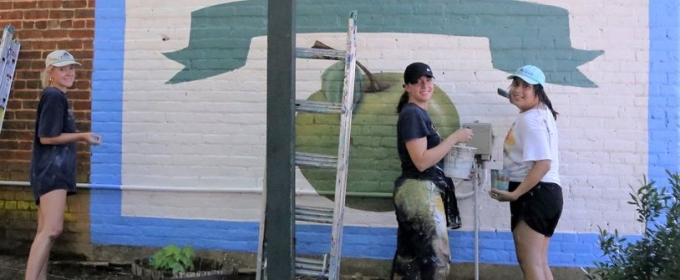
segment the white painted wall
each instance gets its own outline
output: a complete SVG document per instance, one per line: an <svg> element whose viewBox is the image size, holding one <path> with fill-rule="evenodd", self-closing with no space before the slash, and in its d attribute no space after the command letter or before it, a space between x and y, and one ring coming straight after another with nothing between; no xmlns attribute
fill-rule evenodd
<svg viewBox="0 0 680 280"><path fill-rule="evenodd" d="M122 214L132 216L232 220L259 220L261 202L258 195L223 192L232 189L262 190L265 155L266 71L266 37L252 39L248 62L243 68L203 80L178 84L164 83L184 67L161 54L182 49L188 44L191 11L212 5L230 2L213 0L175 1L127 1L123 134L123 188L136 186L214 189L214 191L124 191ZM594 89L549 84L547 91L559 115L561 170L565 199L564 214L557 231L565 232L597 232L597 225L615 228L624 234L640 233L643 227L635 222L634 209L627 204L629 185L637 186L648 165L647 152L648 14L646 1L542 0L537 2L569 9L572 47L582 49L601 49L606 53L578 69L600 87ZM517 113L517 109L495 94L496 87L508 87L507 73L493 69L487 38L413 34L362 33L359 19L359 60L374 72L401 72L408 63L418 60L429 63L437 75L436 81L456 105L463 122L479 121L492 123L496 137L495 158L501 158L501 144ZM297 59L297 98L305 98L320 88L320 73L333 62ZM485 230L509 230L508 206L486 198L487 183L481 196L481 227ZM394 213L371 213L350 209L346 224L373 226L395 226ZM298 46L309 46L318 39L332 46L344 46L345 33L331 34L297 34ZM468 199L461 203L466 229L472 228L472 201ZM299 171L297 190L313 190ZM301 200L330 205L326 199L302 195ZM463 184L458 188L463 192L470 192L470 185ZM491 163L490 167L500 167L500 161Z"/></svg>

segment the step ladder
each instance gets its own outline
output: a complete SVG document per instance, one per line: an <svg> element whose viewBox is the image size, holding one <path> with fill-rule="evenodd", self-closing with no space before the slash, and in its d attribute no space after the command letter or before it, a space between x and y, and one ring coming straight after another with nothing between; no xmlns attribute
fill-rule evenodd
<svg viewBox="0 0 680 280"><path fill-rule="evenodd" d="M0 43L0 119L0 133L1 131L3 122L9 98L9 96L13 81L20 48L20 43L15 39L13 39L14 29L12 25L7 25L4 29Z"/></svg>
<svg viewBox="0 0 680 280"><path fill-rule="evenodd" d="M341 103L300 100L296 100L296 111L317 113L340 114L340 130L337 156L298 152L295 153L295 165L319 168L336 168L336 178L334 208L315 207L296 205L294 215L296 222L303 222L317 224L329 224L333 227L330 239L330 252L316 258L295 257L295 272L297 276L303 276L334 280L338 280L340 275L341 248L343 233L343 226L349 157L349 149L353 108L354 87L356 63L356 11L351 11L349 19L346 50L337 50L306 48L296 48L296 58L308 59L345 60L345 71L342 98ZM265 218L266 192L263 192L263 206L260 225L258 255L256 279L261 280L267 279L266 271L267 257L265 234Z"/></svg>

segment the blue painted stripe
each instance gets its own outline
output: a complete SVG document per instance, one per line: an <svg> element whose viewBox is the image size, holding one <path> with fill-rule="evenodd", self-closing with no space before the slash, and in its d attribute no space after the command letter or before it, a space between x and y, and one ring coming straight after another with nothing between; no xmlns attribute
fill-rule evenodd
<svg viewBox="0 0 680 280"><path fill-rule="evenodd" d="M651 0L649 4L650 47L649 68L649 86L648 143L649 179L666 185L667 177L664 171L679 172L680 167L679 138L678 118L680 99L680 62L678 58L680 54L680 17L678 12L680 1L674 0Z"/></svg>
<svg viewBox="0 0 680 280"><path fill-rule="evenodd" d="M125 0L98 1L95 10L95 20L94 55L92 81L92 131L101 134L103 138L102 146L92 148L90 182L95 185L121 185L122 129L122 110L124 70L125 14L126 9ZM107 230L107 225L118 222L121 217L121 196L119 190L93 188L91 192L90 209L91 222L90 226L91 234L91 243L96 244L103 244L105 236L96 233Z"/></svg>
<svg viewBox="0 0 680 280"><path fill-rule="evenodd" d="M113 215L98 215L99 219L93 219L91 223L101 223L91 235L98 236L96 244L109 245L144 246L160 247L170 244L191 245L199 249L220 250L257 253L258 239L258 222L234 222L147 218L122 217ZM344 229L343 257L391 260L396 246L396 228L380 228L349 226ZM596 234L557 233L551 242L549 257L552 266L573 267L593 267L595 261L602 260ZM512 238L510 232L480 232L480 262L488 264L517 265ZM329 252L331 227L311 225L297 226L297 254L318 254ZM468 231L450 231L451 252L453 261L457 263L469 263L474 261L474 240L473 233ZM630 236L628 238L636 239L638 237Z"/></svg>

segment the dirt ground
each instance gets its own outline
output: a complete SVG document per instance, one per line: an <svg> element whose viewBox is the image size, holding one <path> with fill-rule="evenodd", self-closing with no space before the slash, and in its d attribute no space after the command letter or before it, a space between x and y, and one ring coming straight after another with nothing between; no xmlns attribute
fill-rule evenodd
<svg viewBox="0 0 680 280"><path fill-rule="evenodd" d="M130 271L130 265L116 265L108 264L108 266L104 266L104 263L91 263L87 265L79 265L74 262L64 262L50 263L48 270L48 280L129 280L134 279ZM0 255L0 279L18 279L24 279L26 261L26 257L21 257L4 255Z"/></svg>
<svg viewBox="0 0 680 280"><path fill-rule="evenodd" d="M48 270L48 280L125 280L140 279L133 277L131 272L131 268L129 264L116 264L101 262L55 261L50 263ZM26 257L22 257L7 255L0 255L0 279L5 280L19 280L24 279L26 261ZM347 280L382 280L382 278L365 277L360 275L354 275L350 276L344 276L340 279ZM245 273L240 275L227 278L231 280L254 280L255 276L251 273ZM311 280L306 277L299 280Z"/></svg>

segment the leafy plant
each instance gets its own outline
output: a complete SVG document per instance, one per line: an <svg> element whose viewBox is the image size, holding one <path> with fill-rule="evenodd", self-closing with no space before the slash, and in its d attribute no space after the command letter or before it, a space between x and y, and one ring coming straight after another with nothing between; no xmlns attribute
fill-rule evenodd
<svg viewBox="0 0 680 280"><path fill-rule="evenodd" d="M151 264L154 269L168 271L172 271L173 274L181 272L194 271L194 266L193 261L195 254L193 247L187 245L182 248L171 244L155 252L151 259Z"/></svg>
<svg viewBox="0 0 680 280"><path fill-rule="evenodd" d="M600 235L599 240L600 246L607 261L595 262L596 270L587 272L588 279L619 280L646 279L663 280L680 279L680 175L666 171L669 177L670 188L657 188L654 181L648 183L645 176L642 182L643 186L636 191L632 188L631 199L628 203L637 206L637 221L647 225L646 230L639 240L630 243L615 230L613 234L600 228Z"/></svg>

